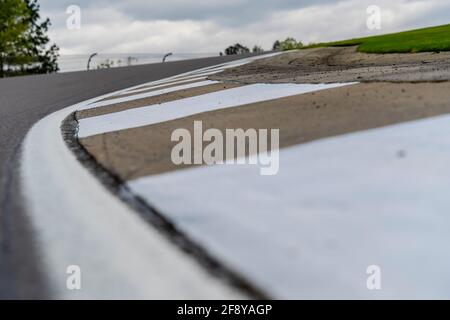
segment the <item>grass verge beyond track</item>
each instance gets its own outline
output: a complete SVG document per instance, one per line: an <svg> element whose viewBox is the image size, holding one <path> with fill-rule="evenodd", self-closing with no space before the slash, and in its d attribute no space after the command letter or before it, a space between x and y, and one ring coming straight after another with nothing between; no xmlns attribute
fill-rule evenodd
<svg viewBox="0 0 450 320"><path fill-rule="evenodd" d="M308 48L334 46L353 46L358 45L358 51L366 53L405 53L428 52L450 51L450 24L439 26L419 29L383 35L361 38L357 38L348 40L325 43L320 43L302 47L303 48Z"/></svg>

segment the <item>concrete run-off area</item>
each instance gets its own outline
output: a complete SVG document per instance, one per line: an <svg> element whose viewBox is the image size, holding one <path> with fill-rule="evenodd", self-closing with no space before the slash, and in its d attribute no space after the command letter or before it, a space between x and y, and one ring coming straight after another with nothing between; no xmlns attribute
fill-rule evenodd
<svg viewBox="0 0 450 320"><path fill-rule="evenodd" d="M257 61L240 67L228 69L222 73L210 76L212 80L230 81L244 83L325 83L348 82L370 82L377 81L400 82L445 81L450 80L450 52L402 54L369 54L357 52L357 47L328 47L291 51L281 55Z"/></svg>

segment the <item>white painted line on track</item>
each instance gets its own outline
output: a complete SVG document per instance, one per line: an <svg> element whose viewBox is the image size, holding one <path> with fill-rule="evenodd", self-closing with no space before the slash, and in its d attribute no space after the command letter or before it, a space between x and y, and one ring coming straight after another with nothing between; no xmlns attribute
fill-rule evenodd
<svg viewBox="0 0 450 320"><path fill-rule="evenodd" d="M248 58L241 59L214 66L208 67L203 68L173 76L163 79L139 85L140 86L144 85L164 83L170 81L181 79L193 76L205 75L209 75L218 73L227 69L239 66L261 59L273 57L277 55L282 54L282 52L276 52L274 53L266 54Z"/></svg>
<svg viewBox="0 0 450 320"><path fill-rule="evenodd" d="M85 110L120 103L141 99L159 95L172 92L193 88L205 86L213 84L220 83L216 81L205 80L199 82L181 85L174 87L166 88L159 90L143 93L138 93L134 95L124 97L120 97L108 100L95 102L91 104L79 108L78 110Z"/></svg>
<svg viewBox="0 0 450 320"><path fill-rule="evenodd" d="M348 85L352 83L343 83L339 84L254 84L220 91L160 104L137 108L129 109L125 111L117 112L99 116L82 119L80 121L79 137L82 138L98 134L115 131L144 126L185 117L204 112L222 109L295 95Z"/></svg>
<svg viewBox="0 0 450 320"><path fill-rule="evenodd" d="M134 86L115 92L116 95L124 92L130 90L138 89L143 86L149 85L153 85L162 84L172 81L203 75L203 76L208 75L208 71L213 70L211 74L217 73L217 70L221 71L230 68L249 63L250 62L266 58L272 57L283 53L281 52L271 53L257 56L255 57L245 58L220 64L213 66L206 67L183 73L172 76L158 80L152 81Z"/></svg>
<svg viewBox="0 0 450 320"><path fill-rule="evenodd" d="M98 102L103 99L122 94L128 91L139 89L143 86L158 85L178 80L183 80L195 78L200 76L200 74L205 75L208 71L208 69L217 69L215 68L226 69L235 66L238 64L241 65L257 60L274 56L281 54L281 52L277 52L258 56L249 58L246 58L216 65L214 66L206 67L172 76L158 80L152 81L145 83L133 86L104 95L90 100L90 102L82 103L78 103L78 110L89 109L92 105L93 103ZM90 103L91 106L87 107Z"/></svg>
<svg viewBox="0 0 450 320"><path fill-rule="evenodd" d="M361 299L369 298L422 299L446 299L450 290L450 260L445 252L450 239L449 193L450 133L450 115L422 120L325 139L280 150L280 170L277 176L259 176L259 166L239 165L219 165L188 169L138 179L128 183L131 188L173 221L179 227L232 267L238 270L268 293L278 298ZM366 268L374 264L381 268L382 290L368 290L366 286ZM404 156L397 155L402 149Z"/></svg>
<svg viewBox="0 0 450 320"><path fill-rule="evenodd" d="M170 82L153 86L149 86L138 89L122 92L118 96L126 94L131 94L138 93L144 91L156 89L164 87L170 85L179 85L187 83L185 82L200 81L204 80L207 78L204 76L200 77L196 77L182 80L173 82Z"/></svg>
<svg viewBox="0 0 450 320"><path fill-rule="evenodd" d="M193 77L206 76L204 77L216 74L226 69L221 69L210 71L204 71L196 73L192 73L188 76L184 76L176 77L173 79L176 80L188 79Z"/></svg>

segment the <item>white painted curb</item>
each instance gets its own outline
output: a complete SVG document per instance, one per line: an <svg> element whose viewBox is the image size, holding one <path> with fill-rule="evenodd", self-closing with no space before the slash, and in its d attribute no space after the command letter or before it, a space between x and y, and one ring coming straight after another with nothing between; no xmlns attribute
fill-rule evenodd
<svg viewBox="0 0 450 320"><path fill-rule="evenodd" d="M122 202L103 187L100 182L83 167L66 145L61 133L61 124L67 116L85 106L114 95L138 88L147 84L141 84L82 102L49 115L34 125L28 133L22 146L21 167L21 185L26 208L37 243L38 253L51 298L62 299L237 299L247 298L217 278L212 276L194 260L170 242ZM81 290L67 290L66 282L69 276L66 271L71 264L81 267ZM147 83L155 85L208 70L218 69L221 65L217 65L192 71L164 79ZM250 59L237 60L229 65L236 65Z"/></svg>

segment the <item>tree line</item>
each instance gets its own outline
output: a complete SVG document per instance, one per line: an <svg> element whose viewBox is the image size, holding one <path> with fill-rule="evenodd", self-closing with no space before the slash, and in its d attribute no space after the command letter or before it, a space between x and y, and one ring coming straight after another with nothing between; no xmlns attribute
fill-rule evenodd
<svg viewBox="0 0 450 320"><path fill-rule="evenodd" d="M273 51L283 51L297 49L303 47L303 43L301 41L297 41L295 38L289 37L284 40L276 40L273 45L272 48ZM265 50L262 47L255 45L252 50L245 46L240 44L241 43L237 43L228 47L224 51L226 55L241 54L253 52L253 53L262 52ZM220 54L223 55L223 53Z"/></svg>

